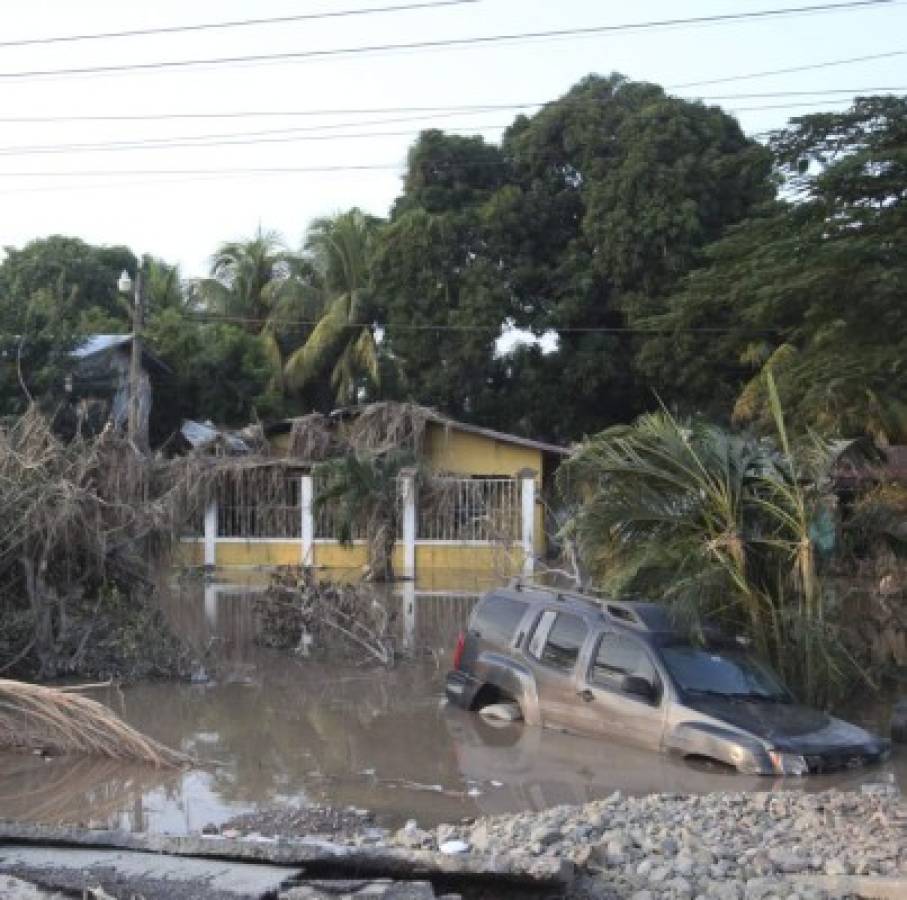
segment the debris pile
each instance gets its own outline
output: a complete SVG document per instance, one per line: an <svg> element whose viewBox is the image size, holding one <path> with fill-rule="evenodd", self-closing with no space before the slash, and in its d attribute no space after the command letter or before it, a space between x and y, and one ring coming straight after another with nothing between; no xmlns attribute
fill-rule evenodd
<svg viewBox="0 0 907 900"><path fill-rule="evenodd" d="M304 655L325 649L367 662L390 666L396 660L396 644L394 633L397 615L373 587L360 583L339 583L317 579L311 569L289 567L273 573L268 589L256 599L256 614L258 621L258 641L266 646L295 650Z"/></svg>

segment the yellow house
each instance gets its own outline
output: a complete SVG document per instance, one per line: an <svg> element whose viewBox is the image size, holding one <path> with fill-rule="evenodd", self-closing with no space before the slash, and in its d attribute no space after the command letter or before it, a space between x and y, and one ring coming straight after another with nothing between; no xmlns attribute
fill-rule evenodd
<svg viewBox="0 0 907 900"><path fill-rule="evenodd" d="M565 448L452 420L433 411L407 404L375 404L365 407L341 410L328 417L314 416L282 421L263 428L267 456L250 459L246 477L227 486L206 512L204 534L183 541L186 562L221 567L255 567L304 564L321 568L357 570L366 565L367 553L364 538L344 547L335 538L329 509L314 507L318 487L311 471L318 460L337 450L326 445L332 440L355 446L367 429L370 443L407 445L431 476L419 489L411 473L400 473L400 522L394 554L394 571L410 578L430 572L459 571L485 572L505 576L530 573L547 552L545 503L557 465L570 452ZM315 421L322 447L300 437Z"/></svg>

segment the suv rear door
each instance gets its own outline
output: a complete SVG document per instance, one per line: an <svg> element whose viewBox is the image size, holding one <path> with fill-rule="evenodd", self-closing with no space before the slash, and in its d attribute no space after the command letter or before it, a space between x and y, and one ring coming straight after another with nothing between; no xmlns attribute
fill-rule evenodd
<svg viewBox="0 0 907 900"><path fill-rule="evenodd" d="M635 636L619 631L605 630L597 638L590 657L587 670L582 672L578 681L579 695L576 699L575 715L586 733L598 734L652 749L659 749L662 743L666 707L663 683L647 646ZM656 687L656 695L650 699L623 691L622 684L625 676L634 676L647 679Z"/></svg>
<svg viewBox="0 0 907 900"><path fill-rule="evenodd" d="M542 725L576 730L576 710L578 699L576 692L576 676L577 664L582 655L582 648L588 637L589 627L581 617L565 611L546 609L541 614L532 631L525 651L531 662L536 682Z"/></svg>
<svg viewBox="0 0 907 900"><path fill-rule="evenodd" d="M461 666L464 671L472 671L477 658L482 651L509 652L512 647L519 642L517 630L530 605L526 601L502 594L491 594L482 599L471 615Z"/></svg>

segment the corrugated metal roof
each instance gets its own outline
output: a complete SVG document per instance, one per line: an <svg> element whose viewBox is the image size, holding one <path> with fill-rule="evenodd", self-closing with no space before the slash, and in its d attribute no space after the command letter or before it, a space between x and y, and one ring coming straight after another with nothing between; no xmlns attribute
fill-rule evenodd
<svg viewBox="0 0 907 900"><path fill-rule="evenodd" d="M132 338L132 334L96 334L90 336L78 347L72 351L72 355L79 358L83 358L121 346L131 343Z"/></svg>
<svg viewBox="0 0 907 900"><path fill-rule="evenodd" d="M132 340L132 333L125 334L96 334L88 336L83 343L72 351L72 355L79 359L83 359L115 349L128 347ZM169 366L165 363L143 342L142 351L143 360L154 368L167 373L171 371Z"/></svg>

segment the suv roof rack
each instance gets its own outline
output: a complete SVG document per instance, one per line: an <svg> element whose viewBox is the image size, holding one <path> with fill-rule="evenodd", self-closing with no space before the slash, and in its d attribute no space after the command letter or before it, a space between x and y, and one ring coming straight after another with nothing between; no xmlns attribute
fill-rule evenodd
<svg viewBox="0 0 907 900"><path fill-rule="evenodd" d="M526 584L518 577L511 580L508 587L516 592L529 591L551 595L557 601L569 601L583 603L600 611L601 615L627 626L646 631L672 631L676 629L677 623L670 609L661 604L641 601L622 601L612 600L574 591L534 584Z"/></svg>

